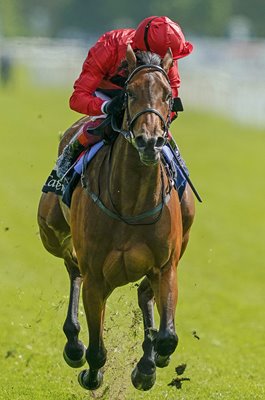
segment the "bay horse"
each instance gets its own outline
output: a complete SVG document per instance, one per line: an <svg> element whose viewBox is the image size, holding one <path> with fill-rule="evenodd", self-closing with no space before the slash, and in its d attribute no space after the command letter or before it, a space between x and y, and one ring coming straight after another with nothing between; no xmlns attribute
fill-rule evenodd
<svg viewBox="0 0 265 400"><path fill-rule="evenodd" d="M178 293L177 284L177 264L186 247L194 214L194 201L192 193L188 184L184 193L185 202L180 203L177 191L172 189L172 184L161 161L161 151L166 142L172 101L172 93L167 73L173 62L172 54L170 48L162 60L157 55L147 52L141 52L142 61L140 66L130 45L128 45L126 56L129 74L125 87L126 100L123 122L119 134L112 145L104 145L85 171L79 184L74 190L70 209L66 207L54 193L43 193L39 204L38 219L40 234L44 247L52 254L63 259L70 277L70 295L67 316L63 327L67 340L64 350L64 359L72 368L80 368L86 361L90 367L79 374L79 383L85 389L94 390L101 386L103 379L102 368L106 361L106 351L103 339L103 329L105 309L107 299L115 288L142 279L138 289L138 301L143 317L144 330L143 355L132 372L131 379L134 386L140 390L148 390L154 385L156 377L156 367L162 368L168 365L171 354L175 351L178 341L174 321ZM89 332L89 343L87 349L79 339L78 305L81 283L83 287L83 300ZM155 330L154 303L156 303L160 319L159 329ZM60 145L60 152L73 132L67 131Z"/></svg>

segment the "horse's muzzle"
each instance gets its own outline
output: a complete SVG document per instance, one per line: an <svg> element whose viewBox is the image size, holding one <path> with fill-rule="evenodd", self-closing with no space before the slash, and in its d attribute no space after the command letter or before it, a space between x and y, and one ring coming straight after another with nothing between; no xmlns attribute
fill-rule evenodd
<svg viewBox="0 0 265 400"><path fill-rule="evenodd" d="M162 149L166 142L165 138L161 136L156 136L148 137L145 135L138 135L135 139L135 145L138 151L140 158L141 162L146 165L153 165L158 163L160 159L160 154Z"/></svg>

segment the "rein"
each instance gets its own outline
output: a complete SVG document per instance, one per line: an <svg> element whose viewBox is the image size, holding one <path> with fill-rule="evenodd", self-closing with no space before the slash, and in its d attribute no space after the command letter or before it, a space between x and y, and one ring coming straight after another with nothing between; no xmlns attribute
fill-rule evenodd
<svg viewBox="0 0 265 400"><path fill-rule="evenodd" d="M163 209L170 199L172 186L170 184L168 193L165 193L165 185L163 171L161 163L160 162L161 184L161 194L160 192L161 199L160 203L152 209L134 216L122 216L114 204L109 187L108 188L109 198L112 206L112 210L105 205L100 198L100 189L98 195L91 190L88 179L85 179L85 164L83 164L81 179L82 186L86 191L94 203L106 214L110 217L130 225L151 225L156 223L161 217ZM132 118L130 117L128 99L128 85L136 74L140 71L145 69L162 73L169 83L169 79L164 69L159 66L150 64L152 65L141 65L133 70L125 83L125 108L127 115L127 122L128 130L120 129L117 125L116 118L112 115L111 122L112 129L116 132L121 134L132 146L135 138L133 130L133 126L136 120L142 115L146 113L155 113L160 119L162 121L164 133L163 137L166 138L168 134L168 128L170 124L170 115L172 107L172 98L169 107L167 119L166 121L159 111L153 108L147 108L135 114ZM110 182L111 160L113 146L115 142L113 142L109 154L109 169L108 167L109 175L108 182ZM139 222L144 219L155 216L156 214L158 216L151 222L147 223Z"/></svg>

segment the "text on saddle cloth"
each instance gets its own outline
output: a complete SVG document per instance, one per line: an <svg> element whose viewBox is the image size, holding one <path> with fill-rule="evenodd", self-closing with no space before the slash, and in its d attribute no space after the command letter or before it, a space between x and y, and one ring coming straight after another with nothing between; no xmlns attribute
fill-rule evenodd
<svg viewBox="0 0 265 400"><path fill-rule="evenodd" d="M105 144L103 140L102 140L94 145L79 158L73 169L73 173L71 179L65 180L63 181L58 178L56 170L56 166L52 171L44 185L42 191L46 193L51 192L61 196L64 203L70 208L72 193L78 182L82 173L83 168L87 167L90 162L98 152ZM186 185L187 181L179 167L174 162L173 156L167 146L164 146L162 151L166 164L171 172L173 169L174 183L175 189L177 190L180 201L183 195ZM185 170L188 175L188 170L183 160L182 160Z"/></svg>

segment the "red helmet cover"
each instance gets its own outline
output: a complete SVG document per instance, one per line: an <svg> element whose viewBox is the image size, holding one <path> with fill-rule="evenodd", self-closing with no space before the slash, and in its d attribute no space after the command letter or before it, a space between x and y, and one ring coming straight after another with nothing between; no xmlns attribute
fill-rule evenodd
<svg viewBox="0 0 265 400"><path fill-rule="evenodd" d="M184 35L179 25L164 15L160 17L151 16L143 20L137 27L133 41L133 48L144 51L147 50L158 54L163 58L169 48L171 48L174 60L187 56L192 52L193 48L192 44L190 42L186 42Z"/></svg>

